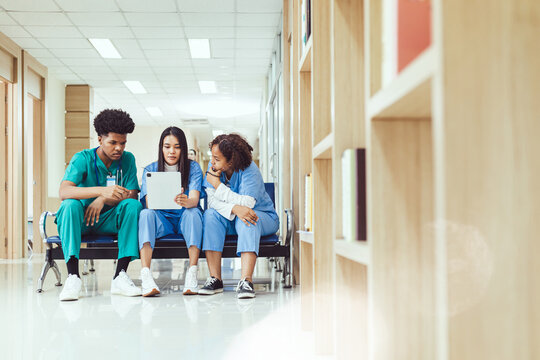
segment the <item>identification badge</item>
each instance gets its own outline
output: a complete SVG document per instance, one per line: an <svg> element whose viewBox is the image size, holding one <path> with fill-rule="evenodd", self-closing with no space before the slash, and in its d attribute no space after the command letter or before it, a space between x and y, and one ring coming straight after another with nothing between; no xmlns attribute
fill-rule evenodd
<svg viewBox="0 0 540 360"><path fill-rule="evenodd" d="M115 186L116 184L116 177L112 176L107 176L107 187L111 186Z"/></svg>

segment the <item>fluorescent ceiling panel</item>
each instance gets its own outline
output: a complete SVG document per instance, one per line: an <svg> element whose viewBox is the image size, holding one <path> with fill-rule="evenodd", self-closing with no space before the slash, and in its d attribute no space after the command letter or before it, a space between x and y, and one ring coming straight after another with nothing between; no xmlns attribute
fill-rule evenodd
<svg viewBox="0 0 540 360"><path fill-rule="evenodd" d="M122 57L109 39L89 39L89 40L103 58L110 59L119 59Z"/></svg>
<svg viewBox="0 0 540 360"><path fill-rule="evenodd" d="M210 53L210 49L209 40L207 39L188 39L191 55L192 58L197 59L208 59L211 57Z"/></svg>
<svg viewBox="0 0 540 360"><path fill-rule="evenodd" d="M128 89L134 94L143 94L147 93L147 92L143 85L138 81L123 81L123 82Z"/></svg>
<svg viewBox="0 0 540 360"><path fill-rule="evenodd" d="M146 107L146 111L152 116L155 117L159 117L163 116L163 114L160 108L158 107Z"/></svg>
<svg viewBox="0 0 540 360"><path fill-rule="evenodd" d="M217 87L215 81L199 81L199 87L202 94L213 94L217 93Z"/></svg>

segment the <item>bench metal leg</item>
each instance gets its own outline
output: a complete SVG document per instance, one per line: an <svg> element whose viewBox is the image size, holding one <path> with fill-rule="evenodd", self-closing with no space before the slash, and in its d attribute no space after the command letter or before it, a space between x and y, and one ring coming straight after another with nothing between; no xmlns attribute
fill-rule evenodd
<svg viewBox="0 0 540 360"><path fill-rule="evenodd" d="M291 263L290 258L286 257L285 259L284 257L284 263L283 272L282 274L284 283L283 287L286 288L291 288L292 286L292 275L291 268L292 264Z"/></svg>
<svg viewBox="0 0 540 360"><path fill-rule="evenodd" d="M52 257L52 250L50 247L46 251L45 263L43 266L37 286L37 292L39 293L43 292L43 284L49 270L52 269L55 274L57 281L56 286L62 286L61 279L61 275L58 267L56 263Z"/></svg>
<svg viewBox="0 0 540 360"><path fill-rule="evenodd" d="M58 266L56 262L53 259L52 264L53 262L52 269L55 274L57 281L58 282L54 285L57 286L62 286L61 279L61 274Z"/></svg>
<svg viewBox="0 0 540 360"><path fill-rule="evenodd" d="M90 273L88 272L93 272L95 271L94 264L94 260L92 259L85 259L83 264L83 268L82 275L87 275ZM90 269L89 267L90 265Z"/></svg>
<svg viewBox="0 0 540 360"><path fill-rule="evenodd" d="M82 275L88 275L89 271L88 273L88 261L90 260L86 259L85 259L83 263L83 266Z"/></svg>
<svg viewBox="0 0 540 360"><path fill-rule="evenodd" d="M43 283L48 272L50 268L50 264L49 262L45 262L45 263L43 266L40 277L38 280L37 287L37 292L39 293L43 292Z"/></svg>

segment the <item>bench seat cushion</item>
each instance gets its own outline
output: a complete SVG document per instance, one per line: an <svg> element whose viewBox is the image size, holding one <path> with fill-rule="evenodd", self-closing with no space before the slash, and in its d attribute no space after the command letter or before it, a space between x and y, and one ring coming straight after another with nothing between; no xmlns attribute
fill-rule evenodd
<svg viewBox="0 0 540 360"><path fill-rule="evenodd" d="M117 236L115 235L84 235L82 238L82 243L93 244L108 244L116 242ZM167 235L157 240L156 246L159 246L159 244L178 243L185 246L185 242L182 235ZM261 237L260 244L263 245L272 245L278 243L279 239L276 234ZM231 245L236 244L237 240L237 235L226 235L225 245ZM61 244L60 236L51 236L47 238L47 243L52 244Z"/></svg>

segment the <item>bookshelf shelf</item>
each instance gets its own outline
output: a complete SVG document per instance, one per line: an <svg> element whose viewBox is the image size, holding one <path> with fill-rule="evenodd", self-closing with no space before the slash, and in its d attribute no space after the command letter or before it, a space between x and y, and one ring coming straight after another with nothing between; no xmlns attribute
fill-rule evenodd
<svg viewBox="0 0 540 360"><path fill-rule="evenodd" d="M431 117L431 82L435 69L435 56L434 49L431 47L426 50L406 68L388 85L375 94L368 102L368 116L373 119L382 118L424 118Z"/></svg>
<svg viewBox="0 0 540 360"><path fill-rule="evenodd" d="M336 239L334 242L334 248L336 255L338 255L353 261L367 266L370 263L369 246L367 242L354 241L354 242L347 241L343 239Z"/></svg>
<svg viewBox="0 0 540 360"><path fill-rule="evenodd" d="M327 136L317 144L315 146L313 149L313 158L316 159L331 159L332 157L333 135L334 134L330 134Z"/></svg>
<svg viewBox="0 0 540 360"><path fill-rule="evenodd" d="M307 243L313 244L313 232L305 231L298 231L297 233L299 234L300 240L301 241Z"/></svg>
<svg viewBox="0 0 540 360"><path fill-rule="evenodd" d="M305 48L303 49L303 53L299 63L299 71L302 72L310 72L311 70L312 45L313 41L312 42L312 37L310 37L306 44Z"/></svg>

